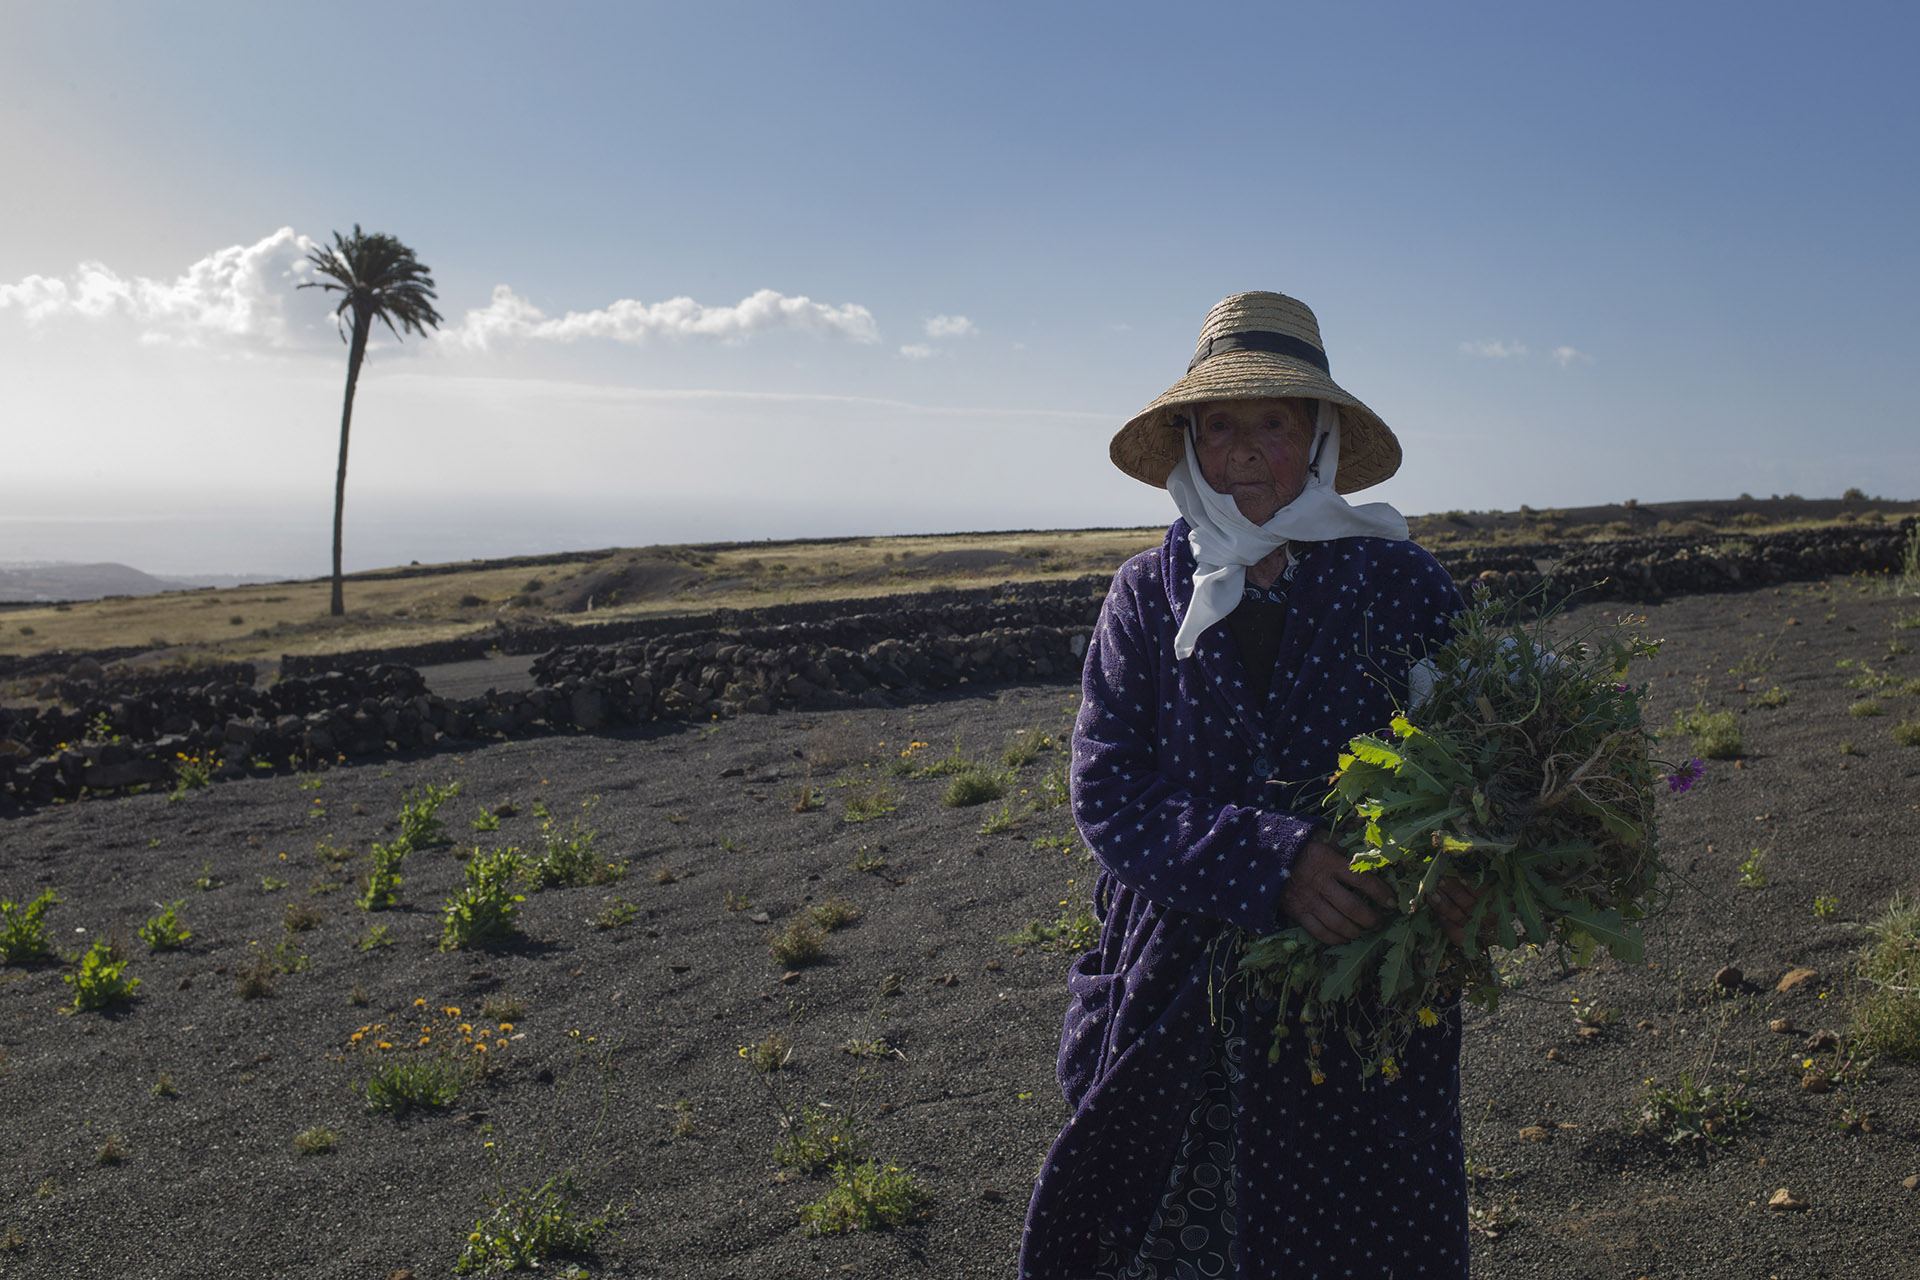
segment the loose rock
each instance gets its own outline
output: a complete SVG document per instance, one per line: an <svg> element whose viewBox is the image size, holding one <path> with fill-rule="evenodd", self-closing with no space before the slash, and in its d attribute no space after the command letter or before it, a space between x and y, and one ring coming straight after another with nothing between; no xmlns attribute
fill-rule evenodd
<svg viewBox="0 0 1920 1280"><path fill-rule="evenodd" d="M1797 967L1790 970L1780 979L1775 988L1776 992L1784 992L1792 990L1810 980L1818 977L1818 971L1810 968Z"/></svg>
<svg viewBox="0 0 1920 1280"><path fill-rule="evenodd" d="M1803 1211L1808 1207L1806 1202L1795 1197L1788 1188L1783 1187L1776 1190L1769 1199L1768 1206L1770 1210L1781 1211Z"/></svg>

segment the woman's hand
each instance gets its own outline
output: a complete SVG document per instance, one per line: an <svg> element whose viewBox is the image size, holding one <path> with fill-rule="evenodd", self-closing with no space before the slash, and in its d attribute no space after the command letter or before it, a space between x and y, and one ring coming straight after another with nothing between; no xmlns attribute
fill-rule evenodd
<svg viewBox="0 0 1920 1280"><path fill-rule="evenodd" d="M1319 838L1325 833L1314 833L1297 856L1281 904L1288 917L1318 941L1329 946L1350 941L1381 924L1373 904L1390 912L1396 907L1392 893L1376 876L1351 871L1346 855Z"/></svg>
<svg viewBox="0 0 1920 1280"><path fill-rule="evenodd" d="M1464 950L1470 950L1464 931L1485 890L1450 875L1441 879L1428 901L1442 922L1443 930L1450 941ZM1490 918L1482 923L1479 947L1490 945L1495 929Z"/></svg>

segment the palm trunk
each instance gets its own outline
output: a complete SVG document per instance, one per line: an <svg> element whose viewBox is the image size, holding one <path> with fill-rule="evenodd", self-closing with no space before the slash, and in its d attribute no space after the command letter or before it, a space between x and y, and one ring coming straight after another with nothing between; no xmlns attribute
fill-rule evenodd
<svg viewBox="0 0 1920 1280"><path fill-rule="evenodd" d="M344 615L342 568L342 540L345 486L347 467L350 427L355 391L369 336L372 315L355 306L341 427L334 507L332 550L331 616L339 617Z"/></svg>

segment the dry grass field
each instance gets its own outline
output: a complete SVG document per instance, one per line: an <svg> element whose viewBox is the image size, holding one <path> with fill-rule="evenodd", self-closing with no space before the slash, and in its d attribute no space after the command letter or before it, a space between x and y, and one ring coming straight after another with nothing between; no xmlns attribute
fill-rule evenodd
<svg viewBox="0 0 1920 1280"><path fill-rule="evenodd" d="M1018 531L620 548L425 566L411 565L348 575L344 618L328 616L328 580L322 579L0 609L0 656L145 646L160 660L249 660L398 647L471 635L499 625L547 625L769 605L1106 573L1164 536L1161 527L1126 529ZM1920 503L1853 497L1843 499L1743 498L1729 500L1493 512L1453 511L1410 519L1414 538L1435 549L1596 540L1630 536L1754 534L1831 524L1883 524L1920 510Z"/></svg>

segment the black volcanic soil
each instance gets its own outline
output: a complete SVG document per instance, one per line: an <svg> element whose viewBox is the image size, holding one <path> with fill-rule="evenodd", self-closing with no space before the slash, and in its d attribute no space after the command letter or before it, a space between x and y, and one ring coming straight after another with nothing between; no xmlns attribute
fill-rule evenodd
<svg viewBox="0 0 1920 1280"><path fill-rule="evenodd" d="M307 785L290 776L45 809L0 824L0 895L17 900L57 887L49 932L70 951L105 933L127 937L140 997L119 1012L67 1014L60 966L0 969L0 1244L0 1275L27 1277L444 1277L492 1192L571 1169L589 1206L622 1205L617 1236L584 1264L595 1277L1010 1276L1033 1172L1066 1114L1052 1080L1067 958L997 940L1087 891L1088 865L1045 839L1070 833L1064 808L997 835L979 834L992 808L943 808L944 779L883 779L879 766L914 742L996 756L1017 729L1067 730L1076 690L1048 684L979 691L912 708L746 718L623 735L555 737L338 769ZM1463 1070L1475 1209L1497 1234L1476 1233L1474 1271L1482 1277L1914 1277L1920 1241L1920 1102L1920 1066L1881 1061L1865 1084L1817 1095L1798 1085L1807 1031L1844 1028L1850 958L1891 894L1920 891L1920 749L1897 746L1887 731L1917 700L1886 699L1889 717L1852 719L1841 658L1920 675L1920 654L1885 655L1916 607L1840 583L1676 600L1652 610L1644 629L1669 641L1652 668L1657 717L1701 700L1742 710L1746 758L1710 763L1703 787L1663 802L1663 848L1679 877L1641 968L1606 962L1574 975L1534 957L1497 1014L1470 1017ZM532 845L539 820L526 810L485 834L467 826L480 804L541 802L565 817L594 795L602 851L629 863L622 883L529 895L523 943L479 953L438 950L438 907L462 874L451 848L415 853L403 867L404 908L370 917L328 882L315 845L385 841L406 787L455 778L464 791L444 812L457 839ZM366 1023L406 1024L420 999L473 1021L484 997L506 993L525 1003L491 1076L446 1108L397 1119L367 1113L351 1086L366 1073L348 1038ZM810 1240L797 1229L797 1207L824 1191L825 1175L783 1179L774 1155L783 1110L828 1104L857 1118L875 1155L915 1175L933 1195L928 1216L899 1231ZM1728 1146L1697 1155L1627 1135L1622 1122L1645 1085L1690 1070L1717 1081L1751 1070L1757 1118ZM855 903L861 918L830 936L824 960L786 977L765 946L775 926L833 896ZM235 970L285 938L310 962L255 1001L235 993ZM158 903L181 898L193 941L182 951L151 955L131 935ZM885 780L898 792L895 811L857 824L842 817L852 789ZM793 1040L786 1070L757 1076L738 1052L777 1030ZM1582 1037L1569 1009L1574 997L1619 1013L1596 1037ZM298 1155L293 1135L318 1123L340 1136L332 1154ZM296 900L324 912L316 929L289 936L281 921ZM1843 1106L1877 1113L1871 1133L1834 1127ZM1758 849L1767 886L1740 888L1738 866ZM1058 755L1045 752L1019 774L1030 797ZM592 924L613 898L637 908L625 926ZM840 1046L879 1037L898 1053L860 1059ZM796 813L792 793L811 783L828 805ZM1781 1186L1808 1206L1795 1213L1766 1208ZM1784 994L1773 987L1794 966L1819 974ZM363 951L355 942L380 923L394 944ZM1723 992L1712 977L1731 963L1746 982ZM1777 686L1791 701L1770 709L1751 699ZM1828 921L1812 910L1823 893L1840 904ZM178 1095L151 1092L164 1071Z"/></svg>

